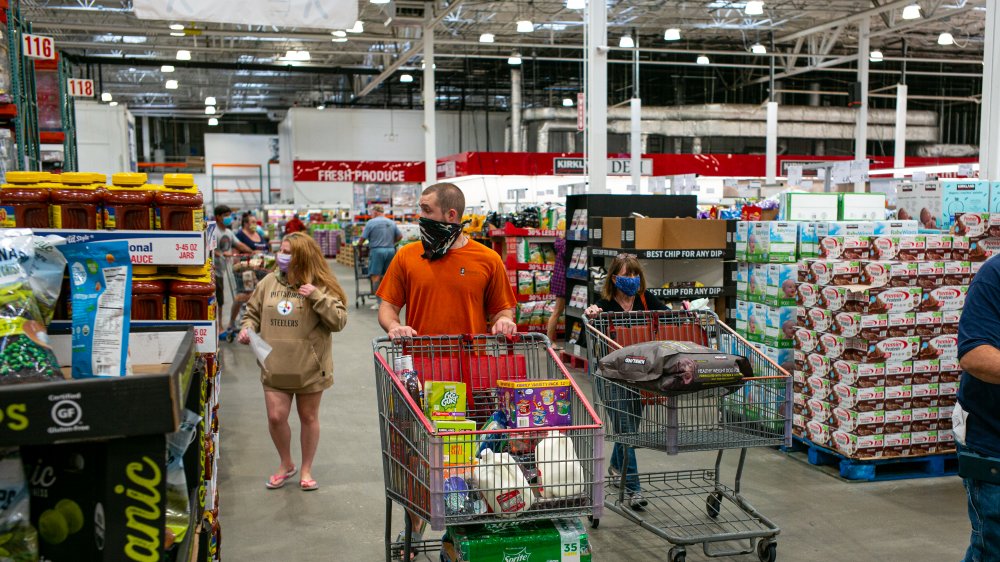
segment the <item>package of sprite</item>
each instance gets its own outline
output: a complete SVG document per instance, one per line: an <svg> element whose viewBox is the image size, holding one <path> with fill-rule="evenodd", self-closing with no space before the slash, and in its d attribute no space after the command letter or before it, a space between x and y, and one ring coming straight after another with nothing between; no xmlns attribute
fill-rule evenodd
<svg viewBox="0 0 1000 562"><path fill-rule="evenodd" d="M587 533L579 519L556 519L521 523L503 523L464 527L450 527L442 554L442 560L448 562L591 562L592 556Z"/></svg>

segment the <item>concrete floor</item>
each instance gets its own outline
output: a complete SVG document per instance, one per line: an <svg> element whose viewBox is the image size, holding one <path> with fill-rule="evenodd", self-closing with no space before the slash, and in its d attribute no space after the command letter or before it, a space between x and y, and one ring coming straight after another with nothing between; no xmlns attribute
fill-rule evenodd
<svg viewBox="0 0 1000 562"><path fill-rule="evenodd" d="M223 376L220 421L221 440L219 469L223 556L226 561L369 561L382 559L385 508L370 339L381 334L374 310L351 308L346 331L334 336L335 384L324 396L321 418L323 433L313 474L322 489L304 494L295 484L274 491L264 489L266 477L276 471L278 460L268 434L258 370L248 347L222 343ZM961 480L951 477L860 484L844 482L773 449L751 449L742 483L746 499L781 528L778 544L779 561L952 561L962 559L970 532ZM615 514L606 512L599 529L590 532L595 561L665 560L670 544ZM644 471L710 467L715 457L701 454L669 456L640 450L639 467ZM355 290L352 270L336 264L332 267L350 295ZM687 561L708 560L699 547L689 548ZM731 453L725 461L725 475L731 478L737 455ZM394 531L401 529L401 509L394 508ZM754 554L726 560L756 561ZM297 419L292 412L293 435L298 435ZM437 555L417 558L437 561Z"/></svg>

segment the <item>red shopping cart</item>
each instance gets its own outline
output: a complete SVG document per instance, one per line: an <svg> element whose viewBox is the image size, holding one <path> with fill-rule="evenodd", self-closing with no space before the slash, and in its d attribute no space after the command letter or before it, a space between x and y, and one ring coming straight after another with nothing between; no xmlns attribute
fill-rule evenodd
<svg viewBox="0 0 1000 562"><path fill-rule="evenodd" d="M411 518L406 516L402 540L393 540L391 519L393 502L429 523L432 530L443 530L446 526L586 516L599 519L603 508L603 428L593 408L542 334L525 334L513 336L437 336L409 338L393 341L383 338L373 341L386 501L385 560L409 560L410 553L434 551L441 548L441 541L411 541ZM573 426L484 429L449 432L438 430L392 368L397 358L408 354L422 382L464 382L468 390L466 416L479 429L501 407L497 381L557 381L566 392L564 400L552 397L552 407L569 412ZM544 440L550 440L544 447L573 451L574 460L550 460L540 452ZM497 498L506 494L518 500L513 509L494 509L480 498ZM488 448L504 461L487 467L476 457ZM483 473L494 469L509 476L486 478Z"/></svg>

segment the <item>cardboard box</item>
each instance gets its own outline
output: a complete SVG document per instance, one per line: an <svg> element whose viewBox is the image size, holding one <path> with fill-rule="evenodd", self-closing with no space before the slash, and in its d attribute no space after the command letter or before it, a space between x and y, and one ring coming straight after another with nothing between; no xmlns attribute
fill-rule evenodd
<svg viewBox="0 0 1000 562"><path fill-rule="evenodd" d="M749 261L757 263L793 263L797 261L798 230L798 223L786 222L757 222L752 226L747 251Z"/></svg>
<svg viewBox="0 0 1000 562"><path fill-rule="evenodd" d="M919 354L921 343L921 339L915 335L908 337L892 337L868 343L866 361L875 362L897 363L914 359Z"/></svg>
<svg viewBox="0 0 1000 562"><path fill-rule="evenodd" d="M927 291L931 290L942 285L943 283L945 267L945 262L941 261L923 261L918 263L918 280L917 285Z"/></svg>
<svg viewBox="0 0 1000 562"><path fill-rule="evenodd" d="M859 388L885 387L886 378L886 363L868 363L844 360L833 360L831 373L836 382Z"/></svg>
<svg viewBox="0 0 1000 562"><path fill-rule="evenodd" d="M884 410L885 391L885 387L877 387L861 388L841 383L836 383L833 388L835 400L838 406L861 412L879 410Z"/></svg>
<svg viewBox="0 0 1000 562"><path fill-rule="evenodd" d="M587 533L579 519L555 519L517 523L502 523L449 527L443 546L440 559L444 562L522 562L572 560L576 562L591 562L592 554Z"/></svg>
<svg viewBox="0 0 1000 562"><path fill-rule="evenodd" d="M436 432L443 435L443 457L442 462L447 465L468 465L475 457L476 436L472 435L447 436L448 433L471 431L476 431L477 427L474 420L445 420L437 419L432 421Z"/></svg>
<svg viewBox="0 0 1000 562"><path fill-rule="evenodd" d="M768 274L768 264L751 264L749 271L749 275L747 295L747 299L752 302L766 304L767 296Z"/></svg>
<svg viewBox="0 0 1000 562"><path fill-rule="evenodd" d="M769 305L778 307L795 305L797 290L796 286L799 269L798 264L783 264L768 264L765 269L766 279L764 302Z"/></svg>
<svg viewBox="0 0 1000 562"><path fill-rule="evenodd" d="M919 269L918 263L910 262L890 261L886 262L878 261L861 261L861 266L859 278L859 284L874 288L895 287L911 287L917 285Z"/></svg>
<svg viewBox="0 0 1000 562"><path fill-rule="evenodd" d="M909 433L912 429L912 409L894 409L890 410L886 410L884 414L884 433L888 439L891 434L900 433ZM909 438L907 435L907 447Z"/></svg>
<svg viewBox="0 0 1000 562"><path fill-rule="evenodd" d="M972 279L972 269L971 262L967 261L946 261L943 281L944 285L956 286L969 285Z"/></svg>
<svg viewBox="0 0 1000 562"><path fill-rule="evenodd" d="M815 223L817 243L821 237L831 236L872 236L876 234L878 223L873 221L821 221ZM900 224L904 223L896 220Z"/></svg>
<svg viewBox="0 0 1000 562"><path fill-rule="evenodd" d="M876 340L886 337L889 323L887 314L865 314L853 312L842 311L833 313L833 324L830 331L845 338L862 338L868 340Z"/></svg>
<svg viewBox="0 0 1000 562"><path fill-rule="evenodd" d="M996 181L991 184L990 191L990 196L989 211L992 213L1000 213L1000 181Z"/></svg>
<svg viewBox="0 0 1000 562"><path fill-rule="evenodd" d="M747 257L747 245L749 240L751 223L750 221L738 221L736 225L736 229L734 237L735 251L736 254L735 259L739 261L744 261Z"/></svg>
<svg viewBox="0 0 1000 562"><path fill-rule="evenodd" d="M925 259L926 247L926 238L922 235L905 235L901 236L889 235L872 237L870 259L880 261L892 261L897 260L911 262Z"/></svg>
<svg viewBox="0 0 1000 562"><path fill-rule="evenodd" d="M796 304L805 307L815 307L819 301L820 293L819 289L816 285L809 283L799 283L797 286L797 295Z"/></svg>
<svg viewBox="0 0 1000 562"><path fill-rule="evenodd" d="M822 286L833 285L855 285L859 283L861 278L861 261L857 260L813 259L804 261L805 281Z"/></svg>
<svg viewBox="0 0 1000 562"><path fill-rule="evenodd" d="M831 311L819 308L807 308L801 324L806 328L818 332L827 332L832 330L835 320L835 313Z"/></svg>
<svg viewBox="0 0 1000 562"><path fill-rule="evenodd" d="M913 408L914 387L908 384L894 386L888 385L885 388L884 408L887 410L903 410Z"/></svg>
<svg viewBox="0 0 1000 562"><path fill-rule="evenodd" d="M833 409L835 405L833 402L821 399L813 398L807 398L806 403L808 408L809 416L812 420L825 424L832 424L833 420Z"/></svg>
<svg viewBox="0 0 1000 562"><path fill-rule="evenodd" d="M817 222L805 222L799 224L799 252L800 258L807 258L818 257L819 253L817 245L818 241L816 228Z"/></svg>
<svg viewBox="0 0 1000 562"><path fill-rule="evenodd" d="M881 221L874 221L874 230L873 235L886 235L890 236L917 235L920 231L916 220L883 220Z"/></svg>
<svg viewBox="0 0 1000 562"><path fill-rule="evenodd" d="M989 228L992 215L990 213L974 212L965 212L955 214L953 218L952 235L966 237L971 242L977 241L989 237Z"/></svg>
<svg viewBox="0 0 1000 562"><path fill-rule="evenodd" d="M838 431L851 433L857 436L865 436L882 434L884 430L885 420L885 412L878 410L863 412L859 412L851 409L840 407L835 407L833 413L834 425Z"/></svg>
<svg viewBox="0 0 1000 562"><path fill-rule="evenodd" d="M907 337L917 335L917 330L916 313L910 312L904 313L892 313L887 315L888 323L888 328L886 334L889 337Z"/></svg>
<svg viewBox="0 0 1000 562"><path fill-rule="evenodd" d="M782 195L781 214L783 220L792 221L803 221L836 220L839 214L839 198L837 194L821 193L786 193Z"/></svg>
<svg viewBox="0 0 1000 562"><path fill-rule="evenodd" d="M881 458L883 454L884 444L884 435L875 435L859 436L848 432L837 430L832 434L832 441L836 450L849 458L862 459Z"/></svg>
<svg viewBox="0 0 1000 562"><path fill-rule="evenodd" d="M927 312L919 310L916 314L917 332L915 335L927 336L925 335L936 335L942 333L943 317L944 312L936 311Z"/></svg>
<svg viewBox="0 0 1000 562"><path fill-rule="evenodd" d="M886 363L886 386L899 386L912 384L913 372L913 361L904 361L896 363Z"/></svg>
<svg viewBox="0 0 1000 562"><path fill-rule="evenodd" d="M954 334L944 334L933 336L924 336L920 338L920 350L916 357L919 359L958 359L958 336Z"/></svg>
<svg viewBox="0 0 1000 562"><path fill-rule="evenodd" d="M889 458L909 456L911 449L911 435L909 431L889 431L888 424L883 437L884 444L883 449L882 458Z"/></svg>
<svg viewBox="0 0 1000 562"><path fill-rule="evenodd" d="M989 213L990 195L990 183L984 180L966 179L947 179L941 181L942 201L939 228L946 229L951 227L953 218L956 213Z"/></svg>
<svg viewBox="0 0 1000 562"><path fill-rule="evenodd" d="M818 245L819 249L820 257L827 259L860 260L869 258L871 250L871 236L855 236L851 235L843 236L838 235L836 236L820 236Z"/></svg>
<svg viewBox="0 0 1000 562"><path fill-rule="evenodd" d="M845 291L836 295L838 299L843 298L842 308L849 311L869 314L878 313L898 313L916 311L921 305L923 290L918 287L906 287L883 289L873 289L861 286L852 287L836 287L836 289ZM828 286L821 295L825 297L827 289L832 289ZM839 304L831 299L833 305Z"/></svg>
<svg viewBox="0 0 1000 562"><path fill-rule="evenodd" d="M969 286L940 286L929 291L923 291L922 295L922 299L919 306L919 311L957 311L964 308Z"/></svg>
<svg viewBox="0 0 1000 562"><path fill-rule="evenodd" d="M948 260L952 259L951 255L952 251L952 235L948 234L924 234L925 242L925 259L930 260Z"/></svg>
<svg viewBox="0 0 1000 562"><path fill-rule="evenodd" d="M824 447L833 447L832 437L834 429L829 425L825 424L818 420L814 419L807 419L805 426L805 433L807 437L811 442Z"/></svg>
<svg viewBox="0 0 1000 562"><path fill-rule="evenodd" d="M571 385L567 379L553 379L551 380L521 381L497 381L499 406L506 414L511 428L525 428L554 427L572 425L571 408Z"/></svg>
<svg viewBox="0 0 1000 562"><path fill-rule="evenodd" d="M794 337L797 326L797 307L793 306L778 307L764 306L766 316L765 321L764 344L771 347L789 349L794 348Z"/></svg>
<svg viewBox="0 0 1000 562"><path fill-rule="evenodd" d="M769 346L765 346L764 352L766 356L779 365L783 369L789 373L793 373L795 370L795 350L793 349Z"/></svg>
<svg viewBox="0 0 1000 562"><path fill-rule="evenodd" d="M833 370L834 360L819 353L810 353L806 356L805 363L803 372L807 374L822 377L829 378Z"/></svg>
<svg viewBox="0 0 1000 562"><path fill-rule="evenodd" d="M838 197L838 219L847 221L852 220L884 220L886 213L886 198L884 193L840 193Z"/></svg>
<svg viewBox="0 0 1000 562"><path fill-rule="evenodd" d="M748 314L748 302L744 300L737 300L735 316L735 324L734 329L746 338Z"/></svg>
<svg viewBox="0 0 1000 562"><path fill-rule="evenodd" d="M691 249L700 250L723 249L727 248L727 220L710 220L687 218L666 218L662 220L661 238L653 249ZM636 221L649 219L633 219ZM635 242L639 242L638 236Z"/></svg>
<svg viewBox="0 0 1000 562"><path fill-rule="evenodd" d="M830 401L832 393L832 388L834 383L831 379L814 375L806 378L806 386L809 391L812 398L820 400Z"/></svg>
<svg viewBox="0 0 1000 562"><path fill-rule="evenodd" d="M799 350L805 353L810 353L817 350L819 346L819 333L803 328L799 328L795 334L795 349Z"/></svg>

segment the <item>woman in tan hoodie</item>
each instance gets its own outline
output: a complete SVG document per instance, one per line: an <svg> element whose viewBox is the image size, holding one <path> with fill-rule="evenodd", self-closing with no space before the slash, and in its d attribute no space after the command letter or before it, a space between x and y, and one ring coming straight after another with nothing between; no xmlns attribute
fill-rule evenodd
<svg viewBox="0 0 1000 562"><path fill-rule="evenodd" d="M318 415L322 392L333 384L332 333L342 330L347 321L346 294L330 270L318 244L305 233L292 233L283 239L277 258L278 270L269 274L259 283L248 302L239 337L240 343L250 343L250 332L258 332L261 338L272 347L272 351L261 366L261 381L263 385L270 434L280 457L279 471L268 478L266 487L270 489L280 488L301 469L300 488L305 491L319 489L311 472L320 432ZM294 397L301 424L302 463L298 469L291 460L291 430L287 420Z"/></svg>

